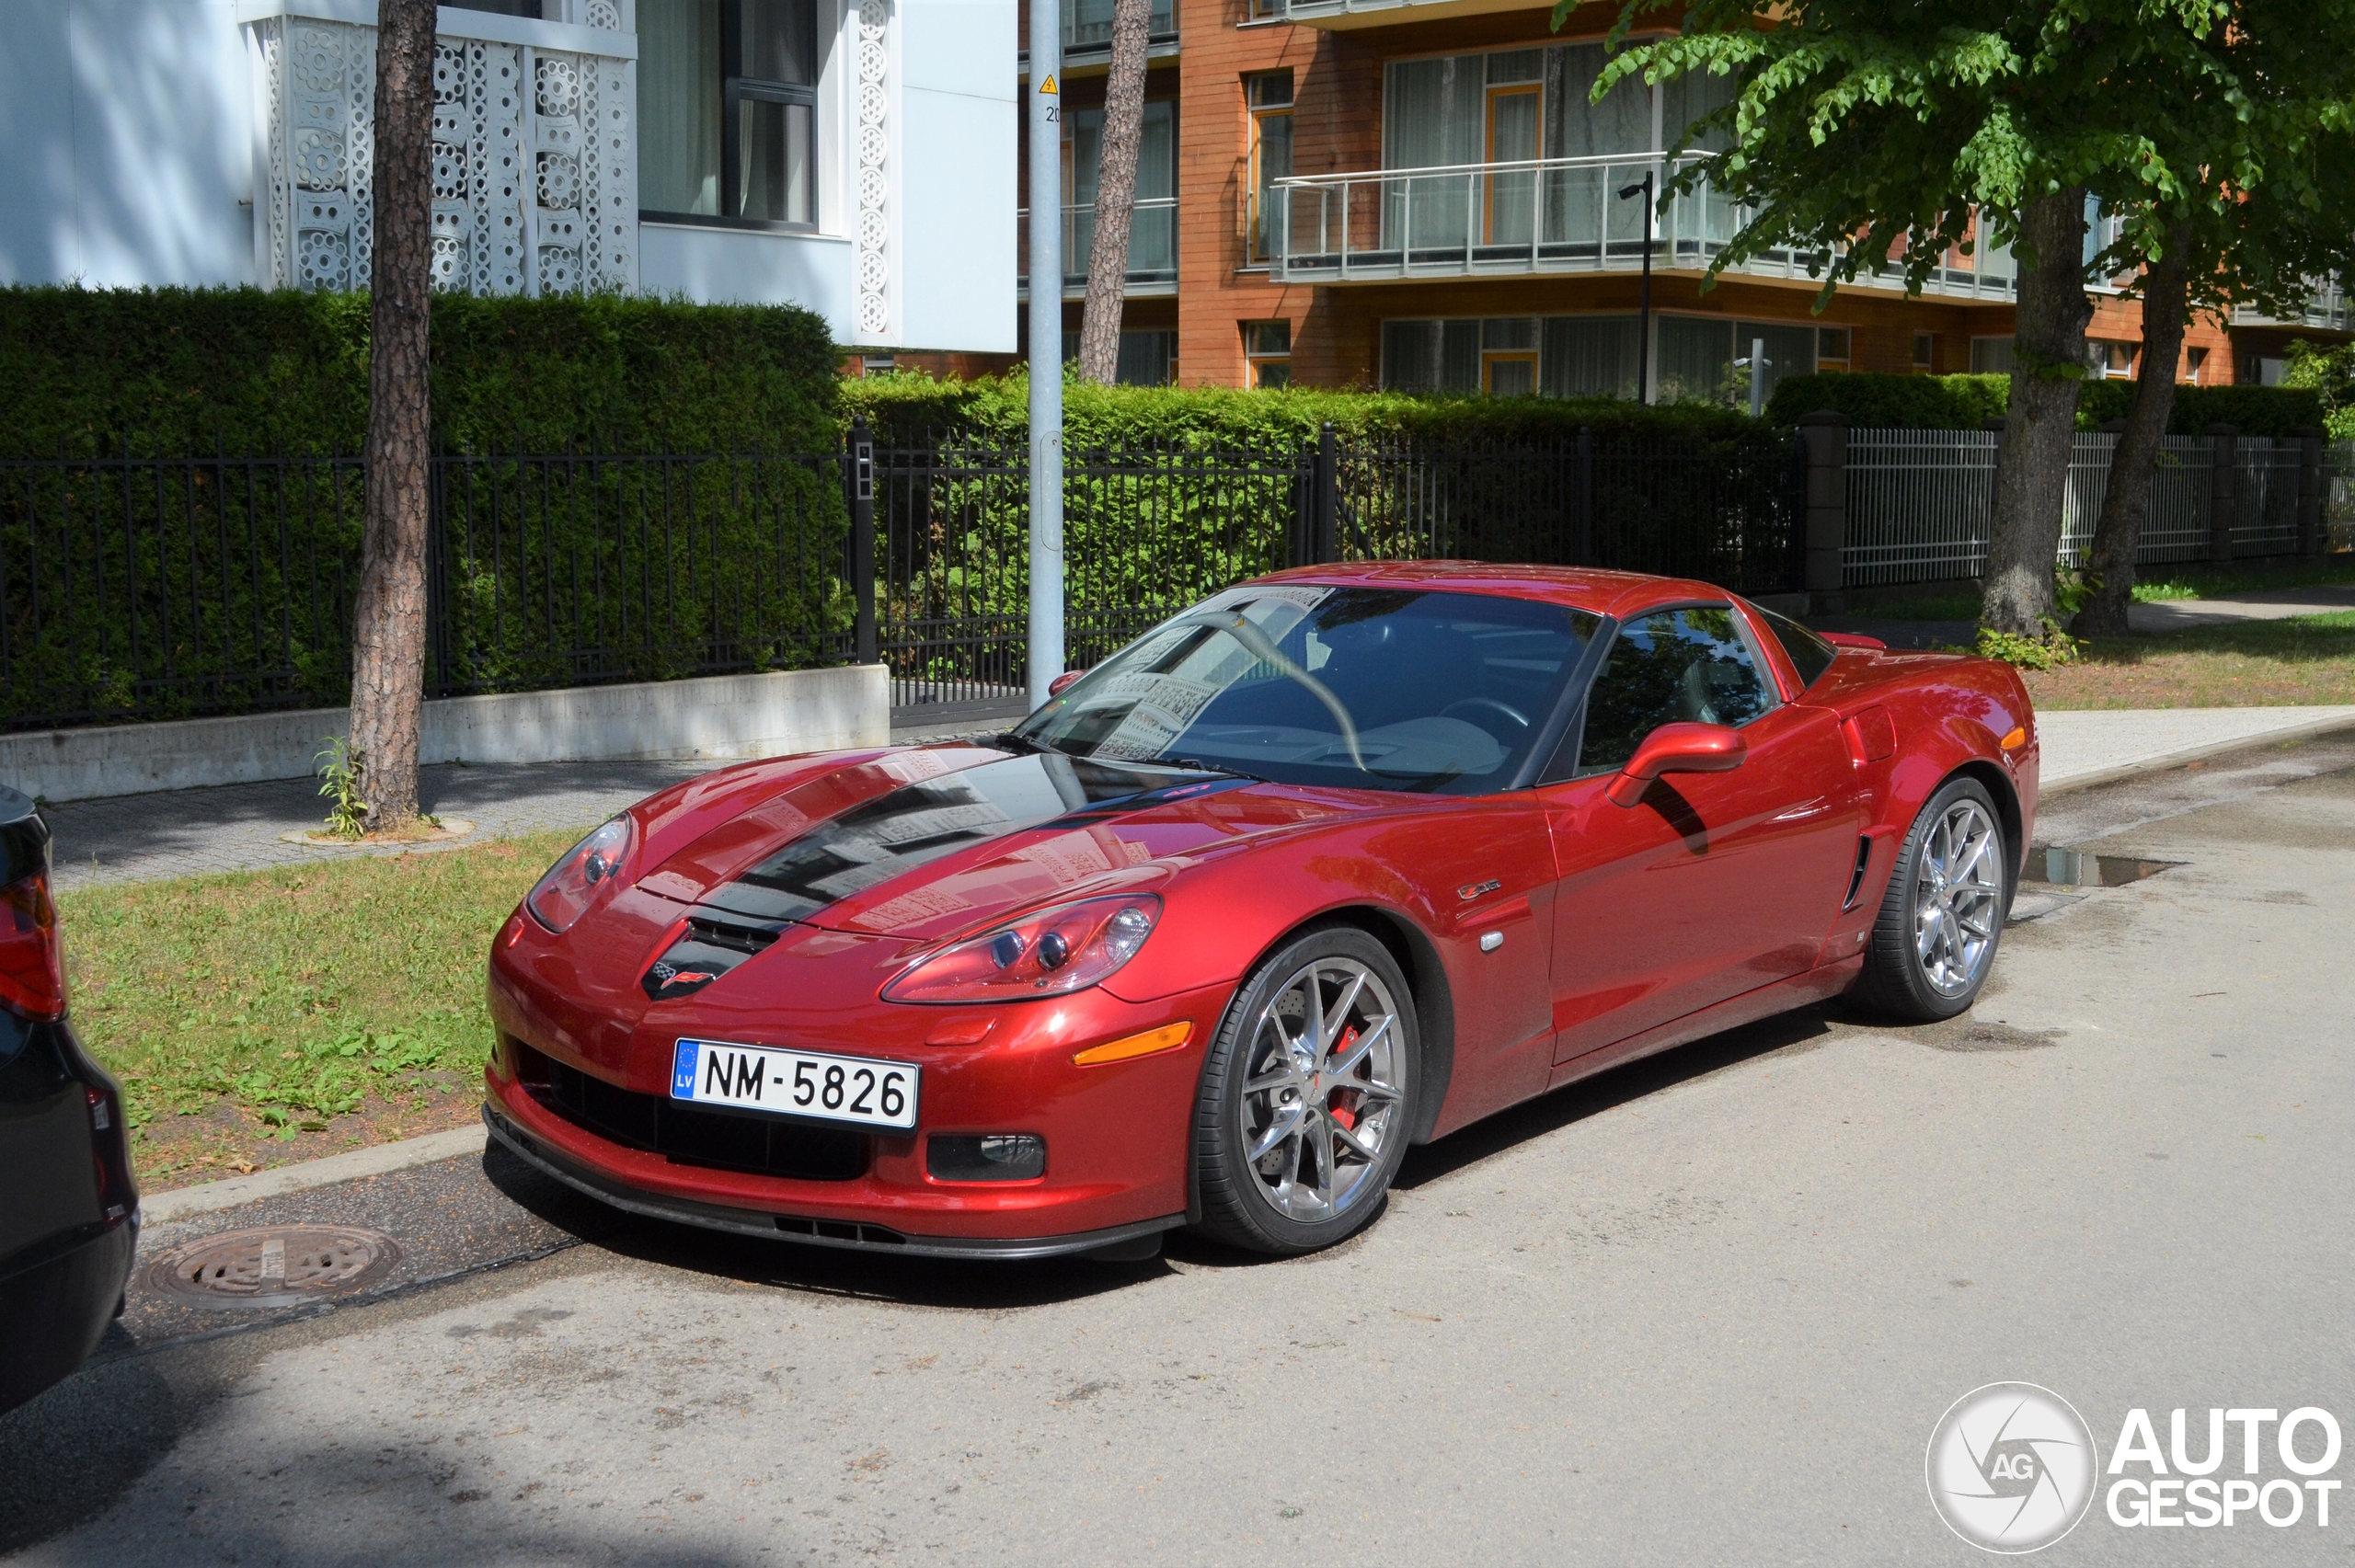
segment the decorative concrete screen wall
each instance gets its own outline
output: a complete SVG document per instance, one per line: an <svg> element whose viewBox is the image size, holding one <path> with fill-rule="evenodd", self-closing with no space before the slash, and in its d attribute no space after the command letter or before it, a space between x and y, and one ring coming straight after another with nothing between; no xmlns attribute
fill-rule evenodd
<svg viewBox="0 0 2355 1568"><path fill-rule="evenodd" d="M635 39L623 0L567 0L568 21L540 21L454 8L442 9L434 67L432 240L436 287L481 294L555 294L637 289L638 274ZM350 291L368 284L373 246L373 5L365 0L250 0L244 11L257 81L256 188L268 195L256 224L257 270L265 286Z"/></svg>

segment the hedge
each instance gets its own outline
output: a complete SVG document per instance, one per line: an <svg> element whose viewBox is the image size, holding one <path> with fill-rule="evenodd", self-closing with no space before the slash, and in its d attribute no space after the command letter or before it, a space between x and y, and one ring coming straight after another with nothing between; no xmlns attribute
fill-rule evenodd
<svg viewBox="0 0 2355 1568"><path fill-rule="evenodd" d="M2009 400L2009 375L1917 375L1853 372L1788 376L1775 387L1767 410L1768 419L1788 425L1808 412L1827 408L1844 413L1858 428L1973 429L2004 417ZM2168 427L2176 434L2197 434L2211 422L2233 423L2243 434L2280 437L2324 423L2320 395L2311 389L2229 385L2211 387L2178 386ZM2126 418L2133 389L2131 381L2090 381L2081 388L2077 422L2079 429L2097 430L2104 421Z"/></svg>
<svg viewBox="0 0 2355 1568"><path fill-rule="evenodd" d="M1322 424L1330 421L1342 441L1363 442L1405 440L1511 445L1572 440L1583 426L1600 441L1654 437L1689 443L1741 441L1756 429L1747 417L1716 404L1696 402L1646 407L1620 399L1501 398L1317 389L1104 386L1066 378L1064 442L1067 448L1165 444L1186 448L1289 448L1314 441ZM1028 371L1018 369L1002 376L948 382L905 371L844 384L841 396L844 418L863 413L884 441L920 441L937 432L959 430L996 441L1019 441L1028 434Z"/></svg>
<svg viewBox="0 0 2355 1568"><path fill-rule="evenodd" d="M368 296L234 289L89 291L57 287L0 287L0 456L36 457L132 450L144 453L356 450L365 438ZM441 439L453 449L554 452L597 442L609 451L832 450L834 441L837 355L821 317L794 307L696 305L643 298L487 298L439 294L432 303L432 412Z"/></svg>

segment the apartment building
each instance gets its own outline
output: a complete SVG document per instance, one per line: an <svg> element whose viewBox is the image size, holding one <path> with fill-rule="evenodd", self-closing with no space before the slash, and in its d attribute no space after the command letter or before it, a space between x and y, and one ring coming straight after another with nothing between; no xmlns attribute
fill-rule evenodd
<svg viewBox="0 0 2355 1568"><path fill-rule="evenodd" d="M1702 271L1740 223L1731 205L1706 189L1659 205L1651 219L1651 318L1640 314L1648 174L1658 185L1709 150L1680 146L1682 131L1715 104L1719 82L1622 83L1600 104L1590 101L1615 6L1584 5L1553 31L1549 6L1521 0L1157 0L1123 324L1120 379L1237 386L1303 383L1513 394L1637 395L1640 372L1650 398L1744 398L1792 373L1840 370L1942 373L2010 369L2015 268L2000 246L1947 255L1922 294L1909 298L1895 274L1842 289L1820 313L1806 255L1773 253L1701 290ZM1063 0L1064 337L1075 345L1090 231L1112 0ZM2277 379L2293 337L2342 337L2349 324L2343 299L2327 290L2297 322L2239 314L2228 328L2202 321L2188 331L2177 375L2202 383ZM2088 366L2097 375L2133 376L2142 347L2139 306L2100 292L2089 334Z"/></svg>
<svg viewBox="0 0 2355 1568"><path fill-rule="evenodd" d="M795 303L818 312L852 353L907 348L1007 355L1015 349L1016 0L454 0L439 7L434 79L432 232L436 286L477 293L645 292L707 303ZM375 0L0 0L0 282L355 289L367 284L372 258Z"/></svg>

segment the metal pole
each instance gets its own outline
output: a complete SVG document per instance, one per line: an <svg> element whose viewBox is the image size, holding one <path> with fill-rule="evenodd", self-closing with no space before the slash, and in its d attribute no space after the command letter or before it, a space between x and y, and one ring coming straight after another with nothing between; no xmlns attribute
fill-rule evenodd
<svg viewBox="0 0 2355 1568"><path fill-rule="evenodd" d="M1749 372L1749 414L1754 419L1763 417L1764 392L1763 373L1766 367L1763 338L1754 338L1752 341Z"/></svg>
<svg viewBox="0 0 2355 1568"><path fill-rule="evenodd" d="M1064 669L1062 310L1063 276L1060 135L1060 4L1034 0L1030 13L1028 124L1029 249L1029 475L1028 696L1033 710L1049 701L1049 685Z"/></svg>
<svg viewBox="0 0 2355 1568"><path fill-rule="evenodd" d="M1638 401L1643 404L1649 404L1648 358L1651 309L1651 265L1655 223L1655 173L1648 170L1643 180L1644 223L1645 229L1641 264Z"/></svg>

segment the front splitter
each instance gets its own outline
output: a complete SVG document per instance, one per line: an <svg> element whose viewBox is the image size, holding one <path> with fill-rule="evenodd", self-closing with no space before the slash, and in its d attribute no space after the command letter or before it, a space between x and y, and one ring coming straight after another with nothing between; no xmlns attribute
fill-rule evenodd
<svg viewBox="0 0 2355 1568"><path fill-rule="evenodd" d="M645 1192L617 1182L554 1148L486 1104L482 1114L491 1136L533 1167L600 1202L641 1216L760 1238L893 1255L1013 1261L1086 1254L1107 1261L1141 1261L1158 1253L1160 1234L1187 1223L1181 1213L1101 1230L1040 1238L961 1238L912 1235L878 1224L769 1213Z"/></svg>

